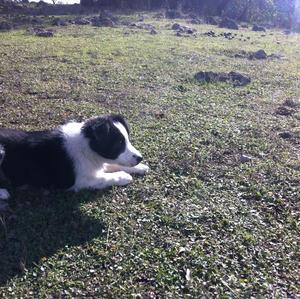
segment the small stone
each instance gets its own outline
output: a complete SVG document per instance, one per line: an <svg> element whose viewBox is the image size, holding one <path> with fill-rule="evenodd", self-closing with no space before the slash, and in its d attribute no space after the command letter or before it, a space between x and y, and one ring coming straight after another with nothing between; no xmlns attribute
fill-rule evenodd
<svg viewBox="0 0 300 299"><path fill-rule="evenodd" d="M174 23L171 28L173 30L180 30L181 29L181 25L177 23Z"/></svg>
<svg viewBox="0 0 300 299"><path fill-rule="evenodd" d="M154 29L151 29L150 34L154 35L158 34L158 31Z"/></svg>
<svg viewBox="0 0 300 299"><path fill-rule="evenodd" d="M242 154L240 157L240 161L243 163L246 163L251 161L252 159L253 158L247 155Z"/></svg>
<svg viewBox="0 0 300 299"><path fill-rule="evenodd" d="M267 57L267 55L265 51L261 49L262 50L259 50L253 53L251 56L256 59L266 59Z"/></svg>
<svg viewBox="0 0 300 299"><path fill-rule="evenodd" d="M293 137L293 134L289 131L285 131L278 133L279 136L284 139L288 139Z"/></svg>
<svg viewBox="0 0 300 299"><path fill-rule="evenodd" d="M260 26L259 26L256 24L254 24L252 28L252 31L258 31L265 32L266 30L264 27Z"/></svg>
<svg viewBox="0 0 300 299"><path fill-rule="evenodd" d="M52 31L45 30L41 30L36 32L36 36L43 37L53 37L53 35L54 35Z"/></svg>
<svg viewBox="0 0 300 299"><path fill-rule="evenodd" d="M289 108L282 106L281 106L276 110L276 114L286 116L292 115L293 111Z"/></svg>
<svg viewBox="0 0 300 299"><path fill-rule="evenodd" d="M284 103L285 106L288 106L294 108L300 108L300 99L287 99Z"/></svg>

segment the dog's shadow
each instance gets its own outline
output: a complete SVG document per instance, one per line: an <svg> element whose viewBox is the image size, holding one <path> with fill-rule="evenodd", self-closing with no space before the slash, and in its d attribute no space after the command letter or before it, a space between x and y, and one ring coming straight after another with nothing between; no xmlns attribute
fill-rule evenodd
<svg viewBox="0 0 300 299"><path fill-rule="evenodd" d="M94 238L105 238L104 232L106 225L102 221L91 218L81 212L80 205L87 201L100 200L110 191L84 191L77 193L53 191L47 192L39 190L24 191L20 190L15 192L14 196L10 203L10 210L4 213L0 213L0 286L4 284L13 277L17 275L22 275L24 269L28 269L39 263L43 257L49 257L65 246L75 246L86 242Z"/></svg>

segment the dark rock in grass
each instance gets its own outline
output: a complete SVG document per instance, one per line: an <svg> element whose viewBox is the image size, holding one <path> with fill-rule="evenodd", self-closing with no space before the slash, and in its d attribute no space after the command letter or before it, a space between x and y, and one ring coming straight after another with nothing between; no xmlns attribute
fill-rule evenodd
<svg viewBox="0 0 300 299"><path fill-rule="evenodd" d="M212 16L208 16L206 19L206 23L209 24L214 25L218 25L218 19L217 18Z"/></svg>
<svg viewBox="0 0 300 299"><path fill-rule="evenodd" d="M206 82L208 83L215 82L219 81L224 82L228 80L229 80L228 74L224 73L218 73L210 71L201 71L196 74L195 75L195 79L200 82Z"/></svg>
<svg viewBox="0 0 300 299"><path fill-rule="evenodd" d="M249 59L267 59L267 55L265 51L261 49L262 50L259 50L249 55Z"/></svg>
<svg viewBox="0 0 300 299"><path fill-rule="evenodd" d="M178 23L174 23L171 28L173 30L180 30L182 28L180 24Z"/></svg>
<svg viewBox="0 0 300 299"><path fill-rule="evenodd" d="M93 17L91 20L92 25L96 27L115 27L116 24L115 21L105 16L101 15L99 16Z"/></svg>
<svg viewBox="0 0 300 299"><path fill-rule="evenodd" d="M240 157L240 161L243 163L246 163L251 161L252 159L253 158L247 155L242 154Z"/></svg>
<svg viewBox="0 0 300 299"><path fill-rule="evenodd" d="M247 76L237 72L233 72L233 71L228 74L230 79L236 87L237 86L244 86L250 83L251 81L250 77Z"/></svg>
<svg viewBox="0 0 300 299"><path fill-rule="evenodd" d="M68 24L66 21L58 18L55 18L52 22L52 26L67 26Z"/></svg>
<svg viewBox="0 0 300 299"><path fill-rule="evenodd" d="M206 72L200 71L194 76L197 81L202 82L212 83L213 82L231 82L236 86L243 86L249 84L252 80L247 76L237 72L231 72L227 73L221 72L212 72L210 71Z"/></svg>
<svg viewBox="0 0 300 299"><path fill-rule="evenodd" d="M266 30L263 26L259 26L256 24L254 24L252 28L252 31L262 32L266 32Z"/></svg>
<svg viewBox="0 0 300 299"><path fill-rule="evenodd" d="M293 137L293 136L292 132L288 131L284 131L277 134L279 135L279 136L284 139L289 139Z"/></svg>
<svg viewBox="0 0 300 299"><path fill-rule="evenodd" d="M77 18L74 20L74 24L79 25L86 25L90 24L90 21L86 19L82 18Z"/></svg>
<svg viewBox="0 0 300 299"><path fill-rule="evenodd" d="M1 21L3 22L0 22L0 30L11 30L13 27L11 23L5 21Z"/></svg>
<svg viewBox="0 0 300 299"><path fill-rule="evenodd" d="M284 105L289 107L296 108L300 108L300 99L287 99L284 103Z"/></svg>
<svg viewBox="0 0 300 299"><path fill-rule="evenodd" d="M196 24L194 25L198 24L202 24L203 23L201 19L197 18L193 19L189 22L192 24Z"/></svg>
<svg viewBox="0 0 300 299"><path fill-rule="evenodd" d="M276 110L276 114L284 116L289 116L293 114L293 110L287 107L281 106Z"/></svg>
<svg viewBox="0 0 300 299"><path fill-rule="evenodd" d="M46 30L41 30L41 29L35 32L36 37L37 36L42 37L53 37L54 35L52 31Z"/></svg>
<svg viewBox="0 0 300 299"><path fill-rule="evenodd" d="M208 36L212 37L216 37L216 33L213 31L209 31L202 34Z"/></svg>
<svg viewBox="0 0 300 299"><path fill-rule="evenodd" d="M225 17L224 20L223 18L219 24L220 29L221 28L225 28L237 30L239 29L238 24L233 20L229 18Z"/></svg>
<svg viewBox="0 0 300 299"><path fill-rule="evenodd" d="M164 18L164 14L160 12L158 13L157 13L152 17L156 19L160 19Z"/></svg>
<svg viewBox="0 0 300 299"><path fill-rule="evenodd" d="M151 29L150 33L151 35L155 35L159 33L158 32L156 29Z"/></svg>
<svg viewBox="0 0 300 299"><path fill-rule="evenodd" d="M197 29L192 28L182 25L181 25L178 23L174 23L171 28L173 30L175 30L179 32L188 34L192 34L197 31L195 30Z"/></svg>
<svg viewBox="0 0 300 299"><path fill-rule="evenodd" d="M144 22L145 18L143 15L140 15L138 19L138 22Z"/></svg>

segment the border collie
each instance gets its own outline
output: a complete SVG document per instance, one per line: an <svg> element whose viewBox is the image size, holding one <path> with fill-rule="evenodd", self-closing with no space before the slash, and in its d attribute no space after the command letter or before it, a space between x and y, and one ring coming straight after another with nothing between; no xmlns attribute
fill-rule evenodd
<svg viewBox="0 0 300 299"><path fill-rule="evenodd" d="M126 185L133 180L131 174L144 174L149 170L148 166L140 163L143 159L141 153L130 144L129 137L129 128L123 117L119 115L107 115L89 119L83 122L70 122L54 130L27 132L19 130L5 129L0 129L0 201L10 198L6 186L7 182L14 187L26 185L37 187L63 189L77 191L85 188L102 189L114 185Z"/></svg>

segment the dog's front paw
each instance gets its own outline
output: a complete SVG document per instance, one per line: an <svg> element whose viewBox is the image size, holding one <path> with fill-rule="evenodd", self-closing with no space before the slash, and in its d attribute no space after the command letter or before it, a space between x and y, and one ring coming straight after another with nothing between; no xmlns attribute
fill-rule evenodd
<svg viewBox="0 0 300 299"><path fill-rule="evenodd" d="M149 172L150 168L146 165L141 163L134 167L135 169L135 173L140 175L144 175Z"/></svg>
<svg viewBox="0 0 300 299"><path fill-rule="evenodd" d="M133 179L132 176L124 171L120 171L115 174L117 174L117 178L116 183L117 185L122 186L126 185L132 182Z"/></svg>

